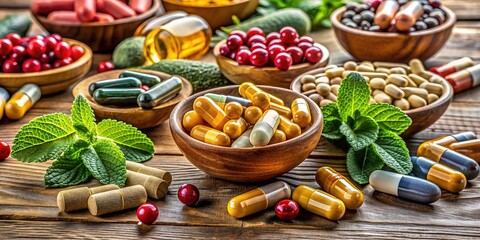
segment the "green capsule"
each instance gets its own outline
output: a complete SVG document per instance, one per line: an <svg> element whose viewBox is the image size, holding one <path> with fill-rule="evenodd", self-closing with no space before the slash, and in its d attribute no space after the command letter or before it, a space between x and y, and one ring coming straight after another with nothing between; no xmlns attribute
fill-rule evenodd
<svg viewBox="0 0 480 240"><path fill-rule="evenodd" d="M137 99L139 95L145 92L143 89L139 88L100 88L95 91L93 95L94 100L99 104L104 105L127 106L137 105Z"/></svg>
<svg viewBox="0 0 480 240"><path fill-rule="evenodd" d="M133 77L139 79L142 83L144 85L151 87L161 82L161 79L157 76L149 74L142 73L133 71L123 71L119 76L119 78L129 77Z"/></svg>
<svg viewBox="0 0 480 240"><path fill-rule="evenodd" d="M139 79L132 77L126 77L122 78L105 80L104 80L92 83L89 87L89 92L93 97L93 93L98 89L103 88L140 88L142 84L142 83Z"/></svg>
<svg viewBox="0 0 480 240"><path fill-rule="evenodd" d="M176 95L182 89L183 85L181 79L177 77L172 77L164 81L159 84L155 85L155 86L144 93L139 95L137 101L139 106L145 109L150 109L160 104Z"/></svg>

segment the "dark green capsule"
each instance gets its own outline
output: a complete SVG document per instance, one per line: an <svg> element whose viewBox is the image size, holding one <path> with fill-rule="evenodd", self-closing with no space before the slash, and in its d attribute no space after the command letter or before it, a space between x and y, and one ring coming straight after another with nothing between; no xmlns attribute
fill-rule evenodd
<svg viewBox="0 0 480 240"><path fill-rule="evenodd" d="M89 92L93 97L93 93L98 89L103 88L140 88L142 84L142 83L139 79L132 77L127 77L123 78L113 79L99 81L94 83L90 84L89 88Z"/></svg>
<svg viewBox="0 0 480 240"><path fill-rule="evenodd" d="M139 88L101 88L94 91L93 97L96 102L101 105L113 105L122 107L123 106L128 106L137 105L137 99L139 95L145 92L143 89Z"/></svg>
<svg viewBox="0 0 480 240"><path fill-rule="evenodd" d="M145 109L150 109L158 105L175 96L181 90L183 85L181 79L177 77L172 77L156 85L152 88L142 94L139 95L137 101L139 106Z"/></svg>
<svg viewBox="0 0 480 240"><path fill-rule="evenodd" d="M119 76L119 78L128 77L133 77L139 79L142 83L144 85L151 87L161 82L161 79L157 76L149 74L142 73L133 71L123 71Z"/></svg>

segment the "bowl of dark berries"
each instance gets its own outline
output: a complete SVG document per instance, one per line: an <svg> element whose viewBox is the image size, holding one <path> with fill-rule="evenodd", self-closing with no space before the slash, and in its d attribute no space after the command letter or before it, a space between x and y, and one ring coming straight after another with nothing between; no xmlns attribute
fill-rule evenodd
<svg viewBox="0 0 480 240"><path fill-rule="evenodd" d="M288 88L295 77L307 71L326 65L329 59L329 51L322 45L314 41L311 37L305 36L299 36L296 30L291 27L285 27L278 32L273 32L266 34L259 27L255 27L246 32L238 30L232 31L226 40L219 42L215 47L213 51L218 65L222 73L231 81L237 84L245 82L251 82L258 85L267 85Z"/></svg>
<svg viewBox="0 0 480 240"><path fill-rule="evenodd" d="M331 16L332 25L337 38L344 49L357 60L397 62L406 62L414 58L425 60L437 53L449 38L456 20L455 14L449 9L441 5L440 0L420 0L416 1L396 0L375 0L356 5L350 4L335 11Z"/></svg>

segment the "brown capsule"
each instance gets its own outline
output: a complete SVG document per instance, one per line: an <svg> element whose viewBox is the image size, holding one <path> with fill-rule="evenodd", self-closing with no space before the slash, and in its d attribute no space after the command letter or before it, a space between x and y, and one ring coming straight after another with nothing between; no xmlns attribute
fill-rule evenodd
<svg viewBox="0 0 480 240"><path fill-rule="evenodd" d="M110 184L108 185L100 186L91 188L85 187L76 188L64 190L59 192L57 196L57 203L58 207L61 212L66 212L83 209L88 209L88 198L93 194L112 190L119 189L118 185Z"/></svg>
<svg viewBox="0 0 480 240"><path fill-rule="evenodd" d="M251 124L255 124L258 120L263 114L263 112L259 107L255 106L251 106L247 108L244 113L244 117L247 122Z"/></svg>
<svg viewBox="0 0 480 240"><path fill-rule="evenodd" d="M357 63L353 61L349 61L345 62L343 66L345 70L355 70L357 66Z"/></svg>
<svg viewBox="0 0 480 240"><path fill-rule="evenodd" d="M157 177L165 181L170 185L170 184L172 180L172 176L170 172L157 168L146 166L143 164L130 161L126 161L126 166L127 170L131 170L131 171L153 176Z"/></svg>
<svg viewBox="0 0 480 240"><path fill-rule="evenodd" d="M243 107L240 103L236 102L230 102L226 104L224 110L226 115L231 119L237 119L241 117L243 113Z"/></svg>
<svg viewBox="0 0 480 240"><path fill-rule="evenodd" d="M169 184L165 181L157 177L152 176L140 173L127 170L127 178L125 184L127 186L131 186L140 185L144 187L147 192L147 196L157 199L163 198L167 193Z"/></svg>

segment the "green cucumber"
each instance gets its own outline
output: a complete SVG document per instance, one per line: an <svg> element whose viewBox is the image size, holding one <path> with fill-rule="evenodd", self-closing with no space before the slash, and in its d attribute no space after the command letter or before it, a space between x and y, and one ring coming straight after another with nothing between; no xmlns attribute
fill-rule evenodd
<svg viewBox="0 0 480 240"><path fill-rule="evenodd" d="M3 38L10 33L16 33L23 37L24 36L25 36L29 29L32 23L28 15L24 15L12 14L13 15L9 15L4 18L0 20L0 38Z"/></svg>

